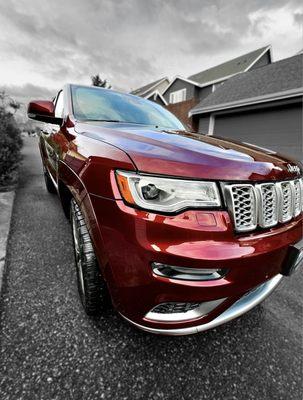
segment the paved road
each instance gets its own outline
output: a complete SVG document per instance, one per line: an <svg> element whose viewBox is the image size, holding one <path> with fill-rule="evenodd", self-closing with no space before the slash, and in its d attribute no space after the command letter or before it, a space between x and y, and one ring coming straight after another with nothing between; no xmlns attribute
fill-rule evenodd
<svg viewBox="0 0 303 400"><path fill-rule="evenodd" d="M221 327L195 336L174 338L153 336L136 330L121 319L114 311L110 310L100 318L89 318L84 314L77 294L70 228L64 216L57 198L45 192L36 139L26 139L23 165L14 208L5 279L0 307L1 312L0 329L0 400L26 399L30 400L71 399L213 399L217 400L240 399L300 399L302 394L302 335L302 274L285 280L274 294L260 306L241 318Z"/></svg>

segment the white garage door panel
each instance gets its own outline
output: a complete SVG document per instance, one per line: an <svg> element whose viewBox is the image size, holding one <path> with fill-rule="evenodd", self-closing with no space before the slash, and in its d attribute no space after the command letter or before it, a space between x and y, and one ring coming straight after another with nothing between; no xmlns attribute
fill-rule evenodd
<svg viewBox="0 0 303 400"><path fill-rule="evenodd" d="M273 110L264 110L261 112L250 112L227 115L216 115L214 134L225 137L230 138L244 142L248 142L271 149L298 159L303 159L302 148L302 105L294 105L296 106L282 108Z"/></svg>

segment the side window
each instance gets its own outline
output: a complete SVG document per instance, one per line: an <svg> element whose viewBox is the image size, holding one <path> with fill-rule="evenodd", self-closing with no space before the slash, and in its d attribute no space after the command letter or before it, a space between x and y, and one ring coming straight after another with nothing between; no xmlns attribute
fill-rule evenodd
<svg viewBox="0 0 303 400"><path fill-rule="evenodd" d="M63 118L64 114L64 106L63 95L63 91L61 91L58 95L55 108L55 117L62 118Z"/></svg>

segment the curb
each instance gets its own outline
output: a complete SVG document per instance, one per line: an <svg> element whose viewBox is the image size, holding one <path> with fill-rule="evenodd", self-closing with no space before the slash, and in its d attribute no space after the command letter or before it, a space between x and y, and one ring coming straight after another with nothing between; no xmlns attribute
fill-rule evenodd
<svg viewBox="0 0 303 400"><path fill-rule="evenodd" d="M3 273L5 264L7 247L7 243L9 234L12 211L15 195L15 191L11 191L7 192L1 192L0 195L0 294L3 280Z"/></svg>

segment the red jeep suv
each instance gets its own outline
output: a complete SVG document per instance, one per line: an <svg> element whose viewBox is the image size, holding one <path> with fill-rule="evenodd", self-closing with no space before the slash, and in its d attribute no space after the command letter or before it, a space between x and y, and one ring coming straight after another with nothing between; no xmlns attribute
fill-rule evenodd
<svg viewBox="0 0 303 400"><path fill-rule="evenodd" d="M66 216L71 220L80 297L87 314L95 314L104 308L107 288L115 308L124 318L139 328L149 332L170 335L192 334L215 327L244 313L262 301L278 284L284 275L290 275L302 262L302 207L303 191L302 170L298 163L265 149L224 139L190 132L176 118L160 105L142 98L106 89L69 84L65 86L52 101L34 101L29 104L28 113L29 118L44 122L39 142L47 191L59 194Z"/></svg>

